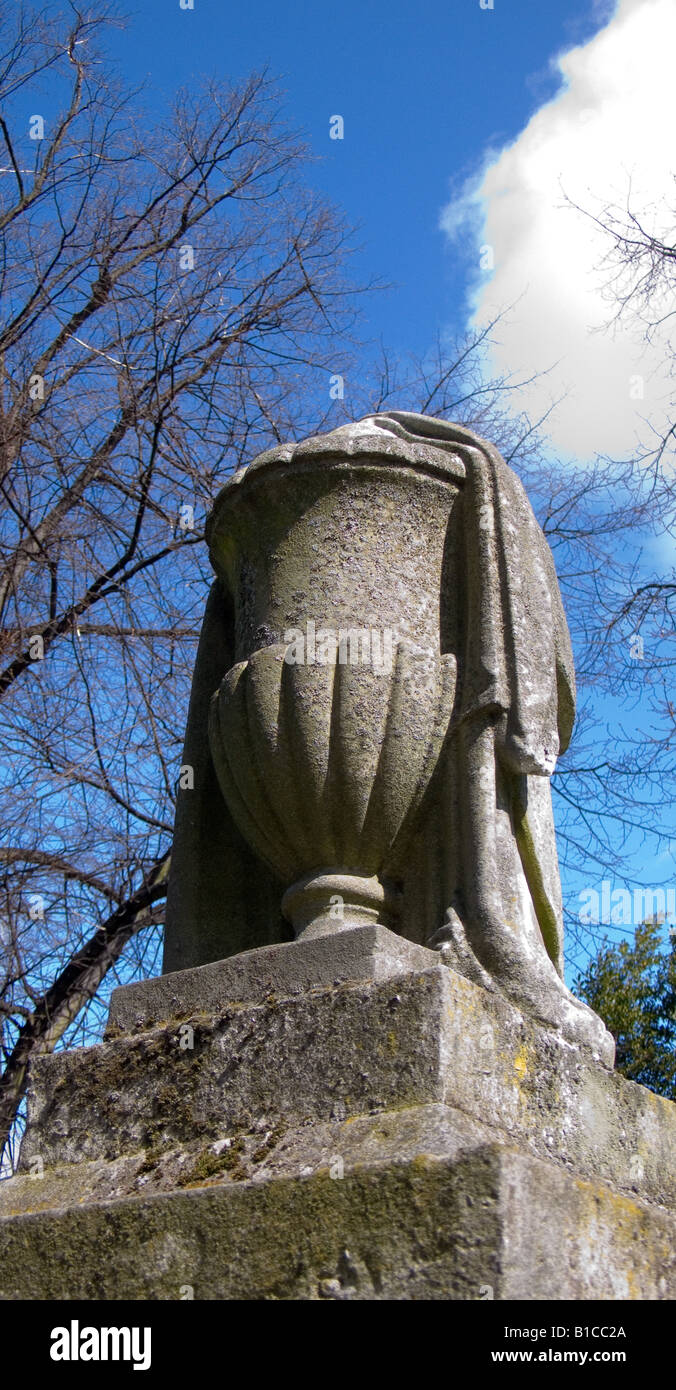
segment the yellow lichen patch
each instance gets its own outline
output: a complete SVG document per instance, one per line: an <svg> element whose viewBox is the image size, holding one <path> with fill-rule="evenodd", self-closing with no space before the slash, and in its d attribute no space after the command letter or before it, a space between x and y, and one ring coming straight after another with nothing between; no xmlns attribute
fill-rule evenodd
<svg viewBox="0 0 676 1390"><path fill-rule="evenodd" d="M512 1064L513 1068L517 1075L520 1081L524 1080L528 1072L528 1049L525 1043L518 1050L514 1056Z"/></svg>

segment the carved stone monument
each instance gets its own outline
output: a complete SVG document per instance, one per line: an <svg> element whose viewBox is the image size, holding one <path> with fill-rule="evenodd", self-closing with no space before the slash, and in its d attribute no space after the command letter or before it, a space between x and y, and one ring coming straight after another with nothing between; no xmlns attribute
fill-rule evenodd
<svg viewBox="0 0 676 1390"><path fill-rule="evenodd" d="M224 486L210 517L208 538L216 579L205 618L183 760L196 779L180 796L169 895L164 969L206 963L239 948L284 939L277 906L298 937L316 936L373 921L442 951L447 963L613 1061L613 1044L598 1018L564 986L562 908L549 779L570 738L575 704L573 660L552 557L520 482L494 448L468 430L431 417L396 411L262 454Z"/></svg>
<svg viewBox="0 0 676 1390"><path fill-rule="evenodd" d="M552 555L519 481L493 447L468 430L432 417L392 411L262 454L227 483L208 518L208 544L216 577L206 608L190 702L169 887L163 977L114 992L106 1043L35 1063L20 1175L0 1190L0 1296L51 1297L50 1252L57 1250L61 1296L173 1298L186 1286L199 1298L656 1298L675 1297L676 1107L613 1074L614 1043L598 1017L568 991L563 980L563 923L549 777L571 734L575 702L573 661ZM37 1159L45 1173L38 1186L29 1174ZM101 1262L107 1239L117 1253Z"/></svg>

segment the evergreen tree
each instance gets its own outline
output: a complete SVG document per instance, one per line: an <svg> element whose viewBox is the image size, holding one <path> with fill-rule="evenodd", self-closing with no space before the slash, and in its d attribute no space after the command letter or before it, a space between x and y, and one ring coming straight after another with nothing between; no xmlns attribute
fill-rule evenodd
<svg viewBox="0 0 676 1390"><path fill-rule="evenodd" d="M659 919L655 918L637 926L633 944L626 941L614 945L605 940L596 956L578 978L575 990L601 1017L615 1038L617 1046L616 1067L624 1076L676 1101L676 931L670 931L670 949L665 952L662 945Z"/></svg>

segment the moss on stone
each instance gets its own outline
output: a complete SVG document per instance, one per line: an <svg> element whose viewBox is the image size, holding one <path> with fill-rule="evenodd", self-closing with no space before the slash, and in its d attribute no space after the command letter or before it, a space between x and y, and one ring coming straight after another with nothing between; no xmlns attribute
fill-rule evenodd
<svg viewBox="0 0 676 1390"><path fill-rule="evenodd" d="M269 1132L266 1139L254 1151L251 1156L251 1163L258 1164L263 1162L277 1146L286 1131L287 1126L284 1121L280 1120Z"/></svg>
<svg viewBox="0 0 676 1390"><path fill-rule="evenodd" d="M232 1180L241 1181L249 1176L242 1162L242 1156L244 1152L244 1138L238 1135L221 1153L215 1153L212 1145L201 1151L192 1169L178 1179L177 1186L182 1188L203 1185L221 1174L227 1174Z"/></svg>

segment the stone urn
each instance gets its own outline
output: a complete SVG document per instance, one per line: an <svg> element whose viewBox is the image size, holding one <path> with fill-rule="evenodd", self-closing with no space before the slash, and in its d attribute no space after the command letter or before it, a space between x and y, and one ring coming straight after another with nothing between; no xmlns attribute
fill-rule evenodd
<svg viewBox="0 0 676 1390"><path fill-rule="evenodd" d="M414 463L401 457L394 439L391 458L365 421L310 440L290 451L272 450L235 475L221 492L208 522L211 559L234 605L235 660L210 702L209 742L222 793L242 835L283 884L282 910L297 936L311 937L375 922L396 928L399 909L398 877L418 813L440 757L454 704L457 659L443 647L439 607L451 516L463 471L452 455L432 466L427 450Z"/></svg>

